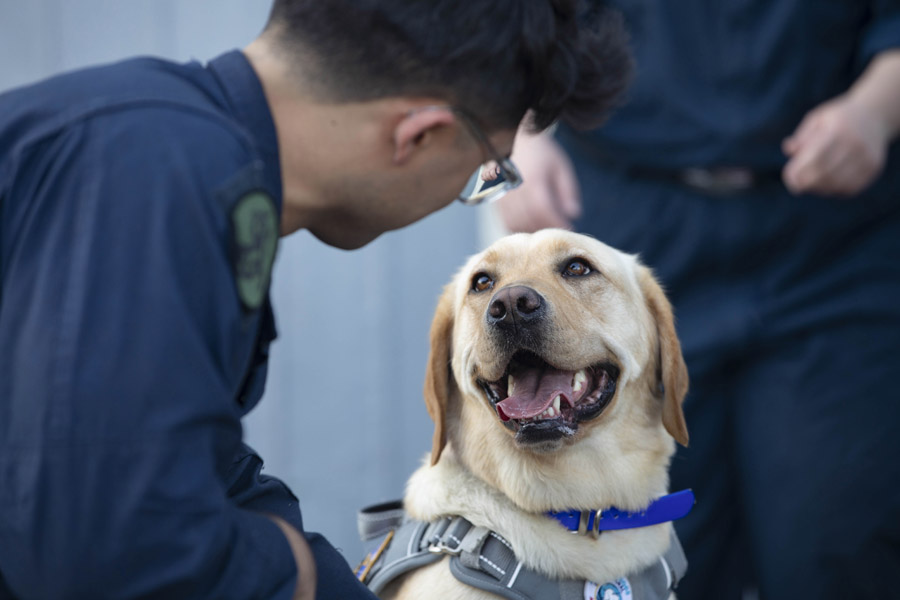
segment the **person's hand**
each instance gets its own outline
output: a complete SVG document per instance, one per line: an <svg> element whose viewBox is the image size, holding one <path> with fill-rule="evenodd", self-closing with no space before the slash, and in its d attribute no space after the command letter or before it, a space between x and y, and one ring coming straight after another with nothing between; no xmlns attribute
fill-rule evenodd
<svg viewBox="0 0 900 600"><path fill-rule="evenodd" d="M317 579L315 562L312 553L306 540L297 530L282 519L273 515L265 515L277 524L287 539L291 548L298 570L297 584L293 596L293 600L315 600L315 595Z"/></svg>
<svg viewBox="0 0 900 600"><path fill-rule="evenodd" d="M850 196L860 192L870 185L883 170L890 141L889 127L872 111L853 101L851 96L845 95L819 105L809 112L794 133L783 142L782 148L789 159L783 170L782 177L787 188L794 194L815 193L825 195Z"/></svg>
<svg viewBox="0 0 900 600"><path fill-rule="evenodd" d="M484 181L492 181L498 178L501 173L499 165L496 161L490 160L483 165L481 172L481 179Z"/></svg>
<svg viewBox="0 0 900 600"><path fill-rule="evenodd" d="M580 215L581 209L580 193L572 164L565 152L548 132L535 135L520 130L515 141L511 158L522 174L523 182L519 188L513 190L497 201L497 210L506 228L513 232L533 232L543 228L554 227L572 229L572 221Z"/></svg>

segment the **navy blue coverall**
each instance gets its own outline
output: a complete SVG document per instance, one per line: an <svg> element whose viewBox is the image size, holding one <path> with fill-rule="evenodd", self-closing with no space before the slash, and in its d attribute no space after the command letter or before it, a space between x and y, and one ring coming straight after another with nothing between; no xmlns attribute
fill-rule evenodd
<svg viewBox="0 0 900 600"><path fill-rule="evenodd" d="M756 583L763 599L900 598L896 577L900 569L900 150L895 143L883 176L870 188L855 198L794 197L779 182L785 159L779 146L811 108L846 91L877 52L900 47L900 0L616 0L632 33L637 75L626 102L602 129L582 135L562 128L560 138L574 160L585 208L577 228L625 251L637 253L658 273L674 304L678 330L692 381L684 409L692 442L672 459L672 489L694 487L698 503L691 515L675 523L691 565L678 590L679 600L740 599L742 582ZM720 194L691 187L679 179L691 168L742 167L755 171L759 182L744 191Z"/></svg>
<svg viewBox="0 0 900 600"><path fill-rule="evenodd" d="M234 50L205 65L137 59L63 75L0 95L0 598L290 598L296 582L296 565L284 535L264 513L278 515L302 531L298 501L283 483L260 473L262 462L242 441L241 419L262 395L269 342L276 336L267 290L282 196L276 131L260 82L243 54ZM344 559L319 535L307 534L318 564L319 598L372 598L354 579ZM272 245L268 256L239 237L247 233ZM248 207L264 219L244 222L241 210Z"/></svg>

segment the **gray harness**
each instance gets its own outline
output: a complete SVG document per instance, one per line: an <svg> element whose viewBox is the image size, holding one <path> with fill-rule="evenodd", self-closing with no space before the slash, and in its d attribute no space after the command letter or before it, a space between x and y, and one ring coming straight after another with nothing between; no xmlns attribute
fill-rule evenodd
<svg viewBox="0 0 900 600"><path fill-rule="evenodd" d="M525 566L517 559L510 543L494 531L478 526L459 516L445 517L432 522L425 522L408 519L400 501L364 508L358 515L358 528L366 550L366 557L356 570L356 576L376 595L390 582L405 573L438 561L449 554L450 572L461 582L510 600L584 600L586 586L596 585L596 597L601 599L607 586L616 593L611 596L638 600L665 600L686 571L687 563L678 539L673 531L669 548L659 561L637 573L603 585L597 585L581 580L554 580Z"/></svg>

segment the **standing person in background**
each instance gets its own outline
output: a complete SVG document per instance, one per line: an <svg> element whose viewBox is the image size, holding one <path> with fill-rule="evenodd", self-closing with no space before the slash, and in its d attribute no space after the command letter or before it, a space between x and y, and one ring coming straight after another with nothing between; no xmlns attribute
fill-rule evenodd
<svg viewBox="0 0 900 600"><path fill-rule="evenodd" d="M694 487L699 503L689 517L675 523L692 567L678 591L679 600L740 598L743 585L756 586L762 599L896 597L900 562L900 403L897 390L900 360L900 149L894 143L900 132L900 0L726 0L721 2L616 0L632 36L637 75L624 104L601 129L581 135L562 125L557 135L518 136L513 155L527 183L501 201L499 211L509 229L526 232L549 226L573 227L641 257L660 275L674 304L692 388L684 405L692 443L673 458L672 488Z"/></svg>
<svg viewBox="0 0 900 600"><path fill-rule="evenodd" d="M412 223L450 203L482 162L499 162L508 183L485 194L458 196L469 205L517 184L518 176L508 157L517 125L527 110L537 112L539 129L560 117L584 124L600 121L625 61L621 33L601 18L584 15L574 0L459 2L455 0L276 0L266 30L243 51L230 51L205 65L140 58L63 75L0 96L0 598L266 598L337 599L372 598L334 548L319 535L304 532L297 499L279 480L259 474L263 462L242 441L241 419L261 398L275 325L267 291L278 237L304 228L329 245L349 249L365 245L382 233Z"/></svg>

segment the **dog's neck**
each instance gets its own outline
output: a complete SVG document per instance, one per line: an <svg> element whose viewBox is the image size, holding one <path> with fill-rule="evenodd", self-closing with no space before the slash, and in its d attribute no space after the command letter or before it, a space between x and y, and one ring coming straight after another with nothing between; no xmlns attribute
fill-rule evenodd
<svg viewBox="0 0 900 600"><path fill-rule="evenodd" d="M411 517L425 521L448 515L461 515L474 524L490 528L510 541L518 558L527 566L548 576L603 581L615 579L655 562L668 547L671 523L635 529L603 532L597 540L589 537L574 535L542 512L527 511L474 475L461 463L449 445L436 466L429 466L427 462L414 473L407 486L405 507Z"/></svg>

